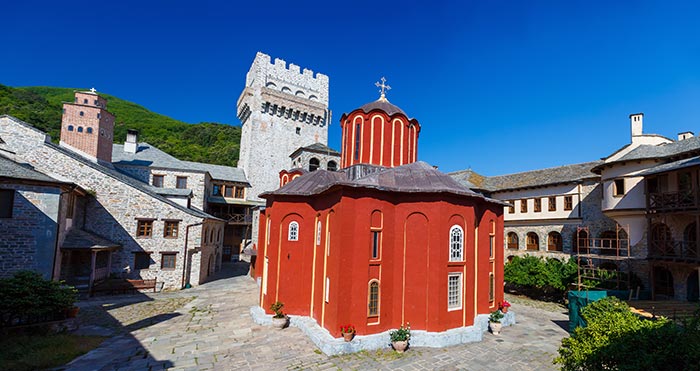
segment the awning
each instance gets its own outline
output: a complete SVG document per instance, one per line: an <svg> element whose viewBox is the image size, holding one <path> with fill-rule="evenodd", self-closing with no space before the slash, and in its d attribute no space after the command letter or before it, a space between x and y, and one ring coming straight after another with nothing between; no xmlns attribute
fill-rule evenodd
<svg viewBox="0 0 700 371"><path fill-rule="evenodd" d="M75 228L73 228L67 234L61 247L61 249L72 250L115 250L121 247L121 245L96 235L90 232Z"/></svg>

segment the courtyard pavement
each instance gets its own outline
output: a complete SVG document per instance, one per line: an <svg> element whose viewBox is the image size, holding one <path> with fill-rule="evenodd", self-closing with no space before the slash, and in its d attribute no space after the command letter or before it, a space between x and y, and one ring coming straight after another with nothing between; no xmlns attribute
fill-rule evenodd
<svg viewBox="0 0 700 371"><path fill-rule="evenodd" d="M403 354L394 353L390 349L329 357L323 354L295 327L279 330L254 324L249 314L249 308L256 304L258 288L254 280L247 276L247 262L226 264L214 280L196 288L170 293L150 294L136 297L108 298L81 302L80 306L88 313L91 306L118 305L120 313L114 321L122 323L121 330L107 332L113 336L96 349L70 363L62 369L79 371L92 370L351 370L557 370L552 361L562 338L569 335L562 327L566 327L568 316L556 307L535 308L514 302L511 309L517 314L517 325L504 329L499 337L486 333L483 341L440 349L428 348L412 348ZM185 303L174 311L164 307L175 303ZM135 300L149 305L133 305ZM149 309L155 313L149 317Z"/></svg>

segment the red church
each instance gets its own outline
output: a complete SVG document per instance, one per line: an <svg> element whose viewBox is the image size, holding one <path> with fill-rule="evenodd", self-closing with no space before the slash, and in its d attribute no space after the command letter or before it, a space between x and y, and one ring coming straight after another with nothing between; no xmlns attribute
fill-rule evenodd
<svg viewBox="0 0 700 371"><path fill-rule="evenodd" d="M417 160L417 148L421 125L387 100L383 93L380 98L341 117L342 137L341 169L337 171L281 172L281 189L260 195L267 200L265 210L261 214L256 273L261 280L260 305L269 313L270 303L282 301L286 314L311 317L334 337L341 337L339 326L351 323L355 325L358 335L381 333L409 322L412 330L437 332L474 325L475 316L495 311L503 297L503 203L474 192L428 164Z"/></svg>

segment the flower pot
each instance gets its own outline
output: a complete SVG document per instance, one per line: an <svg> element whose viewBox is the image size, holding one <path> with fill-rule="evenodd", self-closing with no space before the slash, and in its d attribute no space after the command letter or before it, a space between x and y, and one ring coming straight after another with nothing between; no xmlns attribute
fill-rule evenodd
<svg viewBox="0 0 700 371"><path fill-rule="evenodd" d="M289 319L286 315L285 317L279 318L272 317L272 323L273 327L280 329L287 327L289 320Z"/></svg>
<svg viewBox="0 0 700 371"><path fill-rule="evenodd" d="M403 353L406 349L408 345L408 341L394 341L390 344L392 344L392 346L396 352Z"/></svg>
<svg viewBox="0 0 700 371"><path fill-rule="evenodd" d="M501 310L501 312L505 314L506 313L508 312L508 307L503 307L499 309Z"/></svg>
<svg viewBox="0 0 700 371"><path fill-rule="evenodd" d="M347 332L349 333L344 333L342 334L345 341L346 342L350 342L354 338L355 334L354 332Z"/></svg>
<svg viewBox="0 0 700 371"><path fill-rule="evenodd" d="M500 323L490 322L489 325L490 328L492 333L495 335L499 335L502 327L502 324Z"/></svg>
<svg viewBox="0 0 700 371"><path fill-rule="evenodd" d="M67 318L76 318L80 308L75 306L70 308L65 309L65 314Z"/></svg>

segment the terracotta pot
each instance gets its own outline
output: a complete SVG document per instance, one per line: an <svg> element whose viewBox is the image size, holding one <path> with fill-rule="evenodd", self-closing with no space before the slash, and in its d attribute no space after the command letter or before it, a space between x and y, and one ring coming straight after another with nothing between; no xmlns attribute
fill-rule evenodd
<svg viewBox="0 0 700 371"><path fill-rule="evenodd" d="M273 327L280 329L287 327L289 319L286 315L285 317L279 318L272 317L272 323Z"/></svg>
<svg viewBox="0 0 700 371"><path fill-rule="evenodd" d="M80 308L75 306L70 308L65 309L65 314L67 318L76 318Z"/></svg>
<svg viewBox="0 0 700 371"><path fill-rule="evenodd" d="M499 335L502 327L502 324L500 323L490 322L489 325L490 328L492 333L495 335Z"/></svg>
<svg viewBox="0 0 700 371"><path fill-rule="evenodd" d="M406 349L408 345L408 341L394 341L390 344L392 344L392 346L396 352L403 353Z"/></svg>
<svg viewBox="0 0 700 371"><path fill-rule="evenodd" d="M351 342L355 335L355 332L350 332L348 333L343 333L343 337L346 343L347 342Z"/></svg>

